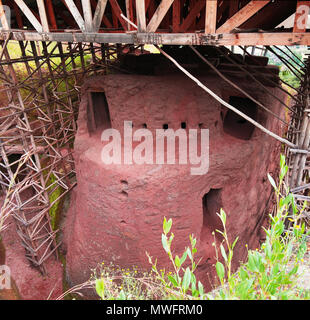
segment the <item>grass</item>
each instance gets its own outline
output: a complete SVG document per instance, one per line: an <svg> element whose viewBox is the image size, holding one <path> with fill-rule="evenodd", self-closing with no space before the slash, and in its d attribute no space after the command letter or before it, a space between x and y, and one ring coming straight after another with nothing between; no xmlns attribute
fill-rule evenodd
<svg viewBox="0 0 310 320"><path fill-rule="evenodd" d="M48 54L51 54L50 61L52 69L56 69L62 63L61 58L56 55L60 55L59 47L54 48L57 42L50 42L47 48ZM19 43L16 41L10 40L7 46L9 54L11 59L20 59L22 56L22 52ZM13 64L17 74L21 79L25 78L28 74L24 62L17 62ZM33 55L31 45L29 42L24 42L25 49L25 53L29 58L33 58ZM79 54L74 54L74 62L77 68L81 68L82 66L81 58ZM43 47L41 42L36 42L36 46L38 57L43 53ZM68 62L72 58L68 58L67 62L66 71L69 72L73 70L73 64ZM91 59L91 54L85 54L84 56L85 64L87 65ZM36 68L36 64L34 60L28 62L29 67L34 70ZM48 72L48 67L47 63L43 63L41 70ZM67 46L63 45L63 49L64 53L69 53ZM42 63L45 58L38 61Z"/></svg>
<svg viewBox="0 0 310 320"><path fill-rule="evenodd" d="M300 87L300 82L298 78L289 71L287 70L283 70L285 71L280 71L280 75L279 73L280 79L284 81L290 85L294 88L296 89Z"/></svg>

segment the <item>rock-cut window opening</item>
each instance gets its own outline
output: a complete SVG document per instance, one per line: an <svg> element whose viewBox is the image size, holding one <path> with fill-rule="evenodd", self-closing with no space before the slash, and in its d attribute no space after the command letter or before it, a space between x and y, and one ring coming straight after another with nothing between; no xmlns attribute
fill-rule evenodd
<svg viewBox="0 0 310 320"><path fill-rule="evenodd" d="M95 131L98 129L106 129L111 128L111 122L109 109L108 102L106 96L104 92L90 92L90 99L89 103L90 107L89 114L89 120L91 124L91 131Z"/></svg>
<svg viewBox="0 0 310 320"><path fill-rule="evenodd" d="M228 110L224 118L223 123L223 129L225 133L230 135L236 138L244 140L248 140L252 137L255 127L255 126L233 111L232 110ZM247 98L235 96L231 96L229 99L229 104L230 104L257 122L257 105L251 100Z"/></svg>

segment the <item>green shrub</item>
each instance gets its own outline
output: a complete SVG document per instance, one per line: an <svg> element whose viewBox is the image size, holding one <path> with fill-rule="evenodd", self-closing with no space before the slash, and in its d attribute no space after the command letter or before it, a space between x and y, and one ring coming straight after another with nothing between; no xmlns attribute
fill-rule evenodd
<svg viewBox="0 0 310 320"><path fill-rule="evenodd" d="M274 215L270 215L270 227L265 229L266 235L266 240L261 246L260 250L248 250L248 257L246 262L242 264L237 272L231 275L229 261L226 257L225 250L220 250L225 262L225 268L222 264L217 270L217 274L223 286L213 295L213 299L245 299L249 300L268 299L310 299L309 292L298 287L297 282L299 276L298 272L299 266L306 251L306 241L308 233L305 232L305 223L301 221L301 211L298 210L293 197L284 182L284 178L288 169L283 155L281 155L279 184L277 185L271 176L268 173L268 178L275 191L276 201L276 211ZM226 230L222 234L225 239L230 255L231 249L227 239ZM224 212L221 210L221 218L223 225L225 225ZM292 222L288 228L286 228L286 222L288 218Z"/></svg>
<svg viewBox="0 0 310 320"><path fill-rule="evenodd" d="M152 257L147 253L148 258L156 277L163 285L164 296L169 299L205 298L204 289L202 283L196 280L195 271L199 262L195 263L194 256L197 251L196 246L196 238L192 235L189 236L190 242L190 247L186 247L181 257L177 255L174 256L171 250L171 245L174 238L174 234L170 232L172 225L172 218L167 221L165 217L163 222L162 245L169 258L174 271L166 272L165 269L158 271L157 266L156 267L157 261L153 262ZM183 267L183 265L188 265L187 267Z"/></svg>

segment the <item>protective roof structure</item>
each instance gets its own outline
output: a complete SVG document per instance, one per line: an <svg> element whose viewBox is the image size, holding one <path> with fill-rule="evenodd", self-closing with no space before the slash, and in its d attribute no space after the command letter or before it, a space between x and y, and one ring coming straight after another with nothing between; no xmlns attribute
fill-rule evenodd
<svg viewBox="0 0 310 320"><path fill-rule="evenodd" d="M1 0L0 5L0 15L3 28L0 34L0 39L5 40L10 35L11 39L20 40L74 42L120 43L127 44L203 45L308 45L310 41L310 34L306 29L310 5L310 1L284 0L28 0ZM278 25L296 12L293 28L277 28Z"/></svg>

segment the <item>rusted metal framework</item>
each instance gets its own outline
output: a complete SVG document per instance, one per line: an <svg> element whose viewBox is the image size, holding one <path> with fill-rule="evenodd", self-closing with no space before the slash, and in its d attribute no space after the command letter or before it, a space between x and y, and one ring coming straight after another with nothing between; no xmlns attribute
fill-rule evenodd
<svg viewBox="0 0 310 320"><path fill-rule="evenodd" d="M75 172L72 152L80 97L80 86L84 77L96 73L106 73L108 68L121 68L115 62L119 56L143 50L143 44L168 45L190 45L197 59L203 61L210 70L257 104L261 108L270 113L269 108L254 98L250 92L246 92L230 79L230 75L246 77L275 99L279 99L269 89L270 84L287 93L291 102L280 101L291 117L282 118L273 114L288 131L286 152L290 167L289 185L299 201L308 200L309 180L309 144L310 140L309 103L309 61L304 62L295 57L293 53L283 56L280 45L310 44L310 33L297 22L303 12L298 11L301 6L309 7L305 1L193 0L74 0L7 0L0 1L0 18L2 27L0 35L0 186L7 195L6 212L13 215L27 258L44 274L46 260L53 254L57 254L56 230L51 222L51 215L57 204L75 185ZM266 67L267 61L252 56L256 45L262 45L262 54L268 52L282 61L301 82L301 87L296 89L276 76L274 72ZM277 25L297 10L295 25L293 30L275 29ZM239 45L243 53L238 55L222 45L231 46ZM10 24L4 12L11 7L11 19ZM204 45L216 45L211 55ZM163 46L161 50L172 52L171 48Z"/></svg>
<svg viewBox="0 0 310 320"><path fill-rule="evenodd" d="M54 204L69 192L75 184L74 162L72 156L72 146L75 133L79 99L79 86L83 77L89 74L100 72L104 72L110 56L114 54L116 49L110 46L75 43L64 44L55 42L21 42L14 43L14 51L18 51L20 57L16 58L11 57L7 42L2 43L0 67L1 89L0 126L0 183L4 191L11 190L6 208L14 217L17 227L17 231L25 248L27 258L44 273L44 263L53 252L57 253L57 245L55 239L56 230L52 229L50 214Z"/></svg>

